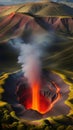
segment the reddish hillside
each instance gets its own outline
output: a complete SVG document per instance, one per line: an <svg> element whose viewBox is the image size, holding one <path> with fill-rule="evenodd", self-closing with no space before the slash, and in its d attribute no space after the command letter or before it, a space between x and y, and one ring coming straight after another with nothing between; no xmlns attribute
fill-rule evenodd
<svg viewBox="0 0 73 130"><path fill-rule="evenodd" d="M52 17L45 17L41 18L43 17L40 18L36 17L36 18L23 14L18 13L14 14L16 13L11 13L10 15L3 17L4 18L0 20L0 42L3 42L14 37L18 37L19 36L24 35L25 38L26 35L30 35L30 34L38 32L39 33L43 31L48 31L50 29L50 25L57 31L62 32L60 33L71 34L73 33L73 18L68 18Z"/></svg>
<svg viewBox="0 0 73 130"><path fill-rule="evenodd" d="M71 34L73 33L73 18L68 18L54 17L48 17L50 18L46 18L49 24L51 24L54 28L55 30L61 32Z"/></svg>
<svg viewBox="0 0 73 130"><path fill-rule="evenodd" d="M0 6L0 43L5 42L12 38L19 37L21 36L25 38L23 39L27 39L31 38L31 34L33 34L48 31L48 33L50 29L54 29L54 30L64 34L72 35L73 33L73 19L72 12L73 14L73 9L65 5L52 2L43 2L39 3L35 3L19 5L7 6ZM68 13L68 17L67 15Z"/></svg>

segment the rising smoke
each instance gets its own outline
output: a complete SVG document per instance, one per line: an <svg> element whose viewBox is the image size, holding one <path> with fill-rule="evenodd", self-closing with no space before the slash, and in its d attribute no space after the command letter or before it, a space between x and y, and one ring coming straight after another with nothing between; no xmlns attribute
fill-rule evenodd
<svg viewBox="0 0 73 130"><path fill-rule="evenodd" d="M42 67L42 58L46 56L48 52L46 51L52 43L53 34L52 36L52 34L44 33L46 34L34 35L33 41L28 44L24 44L26 43L20 45L20 54L18 58L18 63L20 63L22 67L22 71L24 72L24 75L27 79L29 84L32 86L32 84L38 81L39 83L41 79Z"/></svg>
<svg viewBox="0 0 73 130"><path fill-rule="evenodd" d="M19 63L23 64L22 65L22 71L24 72L24 76L28 79L28 83L32 86L32 84L40 80L41 72L41 63L38 53L37 55L38 51L37 48L32 44L33 45L27 44L25 44L21 46L21 52L19 58L18 57Z"/></svg>

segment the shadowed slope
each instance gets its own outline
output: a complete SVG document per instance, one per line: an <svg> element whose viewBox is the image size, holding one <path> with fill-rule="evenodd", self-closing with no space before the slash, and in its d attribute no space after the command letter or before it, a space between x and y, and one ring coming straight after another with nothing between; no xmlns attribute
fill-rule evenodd
<svg viewBox="0 0 73 130"><path fill-rule="evenodd" d="M73 16L73 8L69 7L65 5L52 2L48 3L48 6L42 9L38 12L37 11L36 15L41 16L66 16L64 17L69 16Z"/></svg>

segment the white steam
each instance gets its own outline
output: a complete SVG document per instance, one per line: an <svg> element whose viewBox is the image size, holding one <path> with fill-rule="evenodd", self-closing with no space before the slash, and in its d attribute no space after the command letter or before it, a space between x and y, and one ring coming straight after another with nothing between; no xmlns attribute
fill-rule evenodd
<svg viewBox="0 0 73 130"><path fill-rule="evenodd" d="M21 52L19 58L18 57L19 63L23 64L22 65L22 71L24 72L24 76L28 79L28 83L32 86L32 84L39 81L41 76L41 62L39 57L37 48L33 45L27 44L23 44L21 47Z"/></svg>
<svg viewBox="0 0 73 130"><path fill-rule="evenodd" d="M41 60L44 56L46 53L46 48L48 48L51 44L52 42L50 41L52 41L50 36L47 34L40 34L42 35L38 35L34 36L33 40L28 44L24 44L26 43L20 45L20 56L18 58L18 63L21 63L22 69L23 73L24 71L24 76L28 79L28 83L29 83L31 87L32 85L32 84L36 82L40 82L41 78L42 66L42 60Z"/></svg>

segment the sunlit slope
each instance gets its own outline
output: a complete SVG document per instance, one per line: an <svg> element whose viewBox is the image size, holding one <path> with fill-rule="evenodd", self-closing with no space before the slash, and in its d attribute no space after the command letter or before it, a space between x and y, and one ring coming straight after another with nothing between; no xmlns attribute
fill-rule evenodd
<svg viewBox="0 0 73 130"><path fill-rule="evenodd" d="M39 11L43 8L47 6L48 4L48 2L39 2L35 3L32 3L22 4L7 6L2 7L4 6L0 6L1 10L0 8L0 14L1 12L0 17L3 16L7 15L13 12L26 13L32 13L33 14Z"/></svg>
<svg viewBox="0 0 73 130"><path fill-rule="evenodd" d="M22 4L7 6L0 6L0 17L7 15L13 12L26 13L34 14L35 16L35 14L39 16L54 16L52 17L57 16L61 16L61 17L65 16L65 17L69 16L73 16L73 8L69 7L69 6L53 2L48 2L44 1L46 2L38 2L32 3Z"/></svg>

